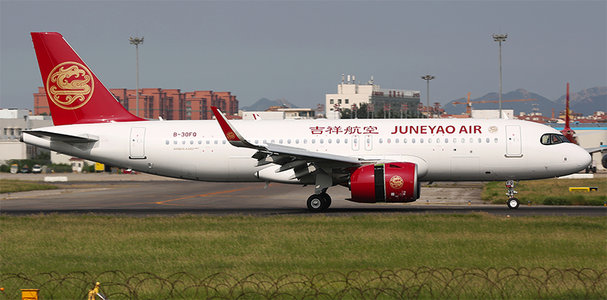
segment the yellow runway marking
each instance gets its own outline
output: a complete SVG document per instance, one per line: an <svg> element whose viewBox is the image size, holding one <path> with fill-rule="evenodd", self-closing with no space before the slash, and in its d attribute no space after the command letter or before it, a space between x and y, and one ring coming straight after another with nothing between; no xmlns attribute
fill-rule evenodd
<svg viewBox="0 0 607 300"><path fill-rule="evenodd" d="M250 186L244 188L228 190L214 192L196 195L186 196L178 198L161 201L155 202L155 204L162 205L180 205L178 204L168 203L183 200L201 197L206 197L224 194L248 190L259 188L261 187L256 186Z"/></svg>

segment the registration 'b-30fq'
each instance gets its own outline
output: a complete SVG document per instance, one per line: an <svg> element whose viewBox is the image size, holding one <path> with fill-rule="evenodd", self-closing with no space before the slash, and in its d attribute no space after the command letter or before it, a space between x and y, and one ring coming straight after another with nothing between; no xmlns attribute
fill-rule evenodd
<svg viewBox="0 0 607 300"><path fill-rule="evenodd" d="M559 132L547 126L527 121L499 119L440 119L334 120L228 121L216 106L212 108L216 120L185 121L145 120L130 114L110 93L59 33L32 33L32 38L55 126L23 131L22 142L82 158L153 174L202 181L250 182L276 182L315 186L315 193L308 198L307 205L311 211L323 211L331 205L331 198L327 192L332 186L341 185L350 188L352 201L369 203L382 202L412 202L420 197L420 181L485 181L508 180L509 208L517 208L520 202L515 198L514 181L554 177L580 171L590 163L590 156L584 149L570 142Z"/></svg>

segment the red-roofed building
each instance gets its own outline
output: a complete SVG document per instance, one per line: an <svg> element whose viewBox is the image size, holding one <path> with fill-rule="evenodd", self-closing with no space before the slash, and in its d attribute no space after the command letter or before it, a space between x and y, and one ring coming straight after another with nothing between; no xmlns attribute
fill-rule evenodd
<svg viewBox="0 0 607 300"><path fill-rule="evenodd" d="M160 117L167 120L199 120L212 119L212 113L209 106L216 106L229 116L233 115L238 113L239 102L231 92L215 92L208 90L204 91L182 92L178 89L145 88L140 90L138 115L143 118L152 119L157 119ZM132 114L137 115L137 103L135 89L110 89L110 91L119 102ZM43 87L39 87L37 93L34 93L34 114L39 115L50 115L50 112L45 91Z"/></svg>

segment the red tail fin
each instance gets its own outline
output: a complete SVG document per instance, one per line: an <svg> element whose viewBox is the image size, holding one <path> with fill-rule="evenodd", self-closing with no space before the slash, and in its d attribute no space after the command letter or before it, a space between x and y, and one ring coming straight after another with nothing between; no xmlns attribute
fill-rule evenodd
<svg viewBox="0 0 607 300"><path fill-rule="evenodd" d="M54 125L112 122L139 121L145 120L130 114L103 85L82 60L59 33L50 32L36 33L32 32L31 34L43 81Z"/></svg>
<svg viewBox="0 0 607 300"><path fill-rule="evenodd" d="M561 133L572 143L578 144L577 139L575 136L575 131L571 129L570 124L570 118L569 99L570 101L569 94L569 83L567 83L566 96L566 117L565 126L563 130L561 130Z"/></svg>

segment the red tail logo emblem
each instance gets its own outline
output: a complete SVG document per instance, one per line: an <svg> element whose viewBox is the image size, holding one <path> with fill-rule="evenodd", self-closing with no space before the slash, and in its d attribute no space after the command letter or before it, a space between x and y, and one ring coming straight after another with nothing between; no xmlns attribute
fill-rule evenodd
<svg viewBox="0 0 607 300"><path fill-rule="evenodd" d="M54 67L47 79L47 94L52 101L60 108L68 110L73 110L82 107L90 100L94 90L94 82L92 74L88 68L81 64L76 62L64 62Z"/></svg>

